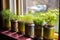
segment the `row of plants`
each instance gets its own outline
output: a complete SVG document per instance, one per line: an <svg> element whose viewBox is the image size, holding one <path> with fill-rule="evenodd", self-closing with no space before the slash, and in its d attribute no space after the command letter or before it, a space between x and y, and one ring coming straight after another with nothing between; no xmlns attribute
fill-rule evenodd
<svg viewBox="0 0 60 40"><path fill-rule="evenodd" d="M42 20L43 25L42 23L43 29L42 28L43 32L42 30L43 37L47 40L48 39L49 40L49 39L53 40L54 39L54 35L55 31L54 28L56 21L59 17L59 11L57 10L48 10L48 11L43 13L42 15L41 11L39 15L38 16L43 19ZM41 23L41 22L40 21L40 23ZM44 24L44 22L45 22L45 23Z"/></svg>
<svg viewBox="0 0 60 40"><path fill-rule="evenodd" d="M35 37L39 39L42 39L44 36L44 38L49 40L50 39L54 39L54 23L56 22L57 18L59 15L59 11L57 10L49 10L45 12L37 12L39 13L35 12L33 14L30 10L26 15L21 16L23 15L16 15L11 12L9 11L11 10L3 10L1 16L2 14L4 24L3 28L6 29L14 31L22 34L29 37L35 38Z"/></svg>

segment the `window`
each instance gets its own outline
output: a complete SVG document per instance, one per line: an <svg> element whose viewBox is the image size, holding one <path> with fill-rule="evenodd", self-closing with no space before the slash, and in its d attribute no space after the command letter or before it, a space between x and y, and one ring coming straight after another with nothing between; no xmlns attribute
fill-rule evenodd
<svg viewBox="0 0 60 40"><path fill-rule="evenodd" d="M10 7L11 12L12 12L18 15L25 15L26 12L30 10L29 8L33 6L34 6L38 5L36 6L41 5L48 5L46 6L50 9L55 9L59 7L58 2L60 0L53 0L55 1L49 0L2 0L3 4L2 2L3 6L3 9L9 9ZM58 32L58 28L57 26L57 30L55 26L55 28L55 31ZM59 20L58 19L57 25L58 27L59 22L58 24ZM7 3L7 1L8 1L8 2Z"/></svg>
<svg viewBox="0 0 60 40"><path fill-rule="evenodd" d="M10 10L16 14L17 13L19 15L24 15L22 14L26 13L26 0L12 0L8 1L10 2Z"/></svg>
<svg viewBox="0 0 60 40"><path fill-rule="evenodd" d="M36 8L36 4L38 6L38 5L47 5L48 9L58 9L59 8L59 5L58 5L59 3L58 2L59 0L53 0L53 1L52 0L26 0L26 9L28 11L30 10L30 7L35 7ZM58 32L59 29L59 19L56 21L56 24L55 24L55 32ZM59 18L59 17L58 17Z"/></svg>

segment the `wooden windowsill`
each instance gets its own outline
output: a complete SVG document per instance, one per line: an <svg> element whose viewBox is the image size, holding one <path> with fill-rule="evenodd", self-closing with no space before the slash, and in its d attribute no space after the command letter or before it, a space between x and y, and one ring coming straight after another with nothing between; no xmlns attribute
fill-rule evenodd
<svg viewBox="0 0 60 40"><path fill-rule="evenodd" d="M54 35L55 39L56 40L58 40L59 35L57 34L59 33L54 33L55 37Z"/></svg>
<svg viewBox="0 0 60 40"><path fill-rule="evenodd" d="M10 37L14 39L18 39L16 40L23 38L25 40L27 39L28 40L28 39L31 40L33 39L26 37L22 36L24 35L18 34L16 32L12 32L8 30L4 31L6 30L0 30L0 34L2 34ZM59 37L58 33L54 33L55 37L54 35L55 39L56 40L58 40L58 35Z"/></svg>

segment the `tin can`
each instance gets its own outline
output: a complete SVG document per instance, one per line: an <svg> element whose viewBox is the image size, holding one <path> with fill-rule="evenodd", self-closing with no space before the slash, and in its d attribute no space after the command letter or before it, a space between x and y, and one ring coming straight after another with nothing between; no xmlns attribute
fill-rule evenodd
<svg viewBox="0 0 60 40"><path fill-rule="evenodd" d="M54 38L54 27L44 27L44 39L49 40L53 40Z"/></svg>
<svg viewBox="0 0 60 40"><path fill-rule="evenodd" d="M12 20L11 23L11 31L18 32L18 21L16 20Z"/></svg>
<svg viewBox="0 0 60 40"><path fill-rule="evenodd" d="M9 20L4 20L4 28L7 30L11 30L11 21Z"/></svg>
<svg viewBox="0 0 60 40"><path fill-rule="evenodd" d="M36 26L32 23L26 23L25 26L25 35L28 37L34 38L34 26Z"/></svg>
<svg viewBox="0 0 60 40"><path fill-rule="evenodd" d="M43 40L43 27L39 25L36 25L35 28L35 37L40 40Z"/></svg>
<svg viewBox="0 0 60 40"><path fill-rule="evenodd" d="M20 21L18 21L18 33L25 35L25 23Z"/></svg>

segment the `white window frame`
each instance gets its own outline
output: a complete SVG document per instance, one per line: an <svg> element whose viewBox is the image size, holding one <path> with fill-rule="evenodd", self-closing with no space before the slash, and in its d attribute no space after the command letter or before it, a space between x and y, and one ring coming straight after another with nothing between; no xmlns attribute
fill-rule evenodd
<svg viewBox="0 0 60 40"><path fill-rule="evenodd" d="M20 12L20 15L24 15L26 12L26 7L23 6L27 5L24 3L26 3L26 0L19 0L18 3L19 9L18 9L17 9L16 2L16 0L9 0L10 4L9 2L10 6L10 11L14 13L15 15L17 13L17 10L18 10L20 10L18 12L19 14ZM24 4L25 4L25 5L24 5Z"/></svg>
<svg viewBox="0 0 60 40"><path fill-rule="evenodd" d="M16 13L16 0L9 0L10 7L10 11L14 13L15 15Z"/></svg>

